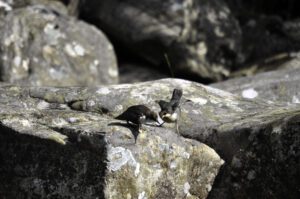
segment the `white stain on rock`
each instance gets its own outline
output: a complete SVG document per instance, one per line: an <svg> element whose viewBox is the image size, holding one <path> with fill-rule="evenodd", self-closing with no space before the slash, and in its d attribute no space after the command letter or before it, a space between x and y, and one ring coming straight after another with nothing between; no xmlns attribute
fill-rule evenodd
<svg viewBox="0 0 300 199"><path fill-rule="evenodd" d="M110 145L108 147L108 168L109 170L114 172L120 170L123 166L128 165L134 167L135 171L134 172L135 177L136 175L137 177L140 171L140 166L138 162L137 162L129 149L126 149L122 147L114 147Z"/></svg>
<svg viewBox="0 0 300 199"><path fill-rule="evenodd" d="M145 191L144 191L138 195L138 199L147 199Z"/></svg>
<svg viewBox="0 0 300 199"><path fill-rule="evenodd" d="M19 66L20 66L22 60L20 56L15 56L17 57L14 57L13 61L14 65L18 67Z"/></svg>
<svg viewBox="0 0 300 199"><path fill-rule="evenodd" d="M250 88L242 91L242 95L244 98L253 99L257 97L258 95L257 91L252 88Z"/></svg>
<svg viewBox="0 0 300 199"><path fill-rule="evenodd" d="M37 109L41 110L46 109L48 109L50 105L48 102L42 101L37 104Z"/></svg>
<svg viewBox="0 0 300 199"><path fill-rule="evenodd" d="M184 192L185 194L189 194L189 192L190 188L191 188L189 183L187 182L185 182L184 187Z"/></svg>
<svg viewBox="0 0 300 199"><path fill-rule="evenodd" d="M198 97L200 98L191 98L190 100L195 103L197 103L201 105L205 105L208 101L207 99L202 98Z"/></svg>
<svg viewBox="0 0 300 199"><path fill-rule="evenodd" d="M108 72L109 76L113 77L117 77L118 76L118 72L117 69L110 67L109 66Z"/></svg>
<svg viewBox="0 0 300 199"><path fill-rule="evenodd" d="M99 89L96 91L97 94L106 95L110 93L111 91L107 88L104 87Z"/></svg>
<svg viewBox="0 0 300 199"><path fill-rule="evenodd" d="M300 101L298 97L297 96L293 96L292 101L292 103L300 103Z"/></svg>
<svg viewBox="0 0 300 199"><path fill-rule="evenodd" d="M83 56L85 55L85 49L80 45L74 42L71 44L66 44L65 48L64 49L67 54L72 57Z"/></svg>
<svg viewBox="0 0 300 199"><path fill-rule="evenodd" d="M25 119L22 119L21 121L20 119L20 123L23 125L21 126L27 127L31 127L32 125L30 121Z"/></svg>

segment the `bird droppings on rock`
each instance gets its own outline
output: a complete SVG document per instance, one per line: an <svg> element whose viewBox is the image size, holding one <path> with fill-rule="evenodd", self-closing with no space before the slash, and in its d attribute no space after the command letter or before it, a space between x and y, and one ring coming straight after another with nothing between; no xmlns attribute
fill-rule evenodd
<svg viewBox="0 0 300 199"><path fill-rule="evenodd" d="M257 91L255 89L251 88L247 89L242 91L242 95L244 98L253 99L257 97L258 95Z"/></svg>
<svg viewBox="0 0 300 199"><path fill-rule="evenodd" d="M97 94L104 95L109 94L111 92L110 89L109 89L105 87L101 88L99 88L96 92Z"/></svg>

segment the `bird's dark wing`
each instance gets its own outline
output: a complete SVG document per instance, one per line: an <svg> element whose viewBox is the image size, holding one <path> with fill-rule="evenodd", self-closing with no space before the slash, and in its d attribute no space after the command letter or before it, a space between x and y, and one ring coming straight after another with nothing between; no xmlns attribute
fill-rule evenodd
<svg viewBox="0 0 300 199"><path fill-rule="evenodd" d="M171 101L180 101L181 98L183 93L182 89L174 89L173 92L172 96Z"/></svg>
<svg viewBox="0 0 300 199"><path fill-rule="evenodd" d="M180 100L182 96L182 90L180 89L174 89L173 92L172 97L170 102L170 106L171 106L173 112L175 112L177 108L180 104Z"/></svg>

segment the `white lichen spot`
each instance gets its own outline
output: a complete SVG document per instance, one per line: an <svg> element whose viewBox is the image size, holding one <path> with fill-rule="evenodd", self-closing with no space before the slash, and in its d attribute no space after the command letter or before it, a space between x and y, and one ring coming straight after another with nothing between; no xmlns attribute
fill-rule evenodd
<svg viewBox="0 0 300 199"><path fill-rule="evenodd" d="M174 169L178 166L177 165L176 161L171 161L170 165L170 169Z"/></svg>
<svg viewBox="0 0 300 199"><path fill-rule="evenodd" d="M300 103L300 101L298 97L297 96L293 96L292 101L292 103Z"/></svg>
<svg viewBox="0 0 300 199"><path fill-rule="evenodd" d="M71 117L66 120L70 123L74 123L78 121L78 118Z"/></svg>
<svg viewBox="0 0 300 199"><path fill-rule="evenodd" d="M118 75L118 70L115 68L109 67L108 71L108 75L112 77L117 77Z"/></svg>
<svg viewBox="0 0 300 199"><path fill-rule="evenodd" d="M20 119L20 124L21 122L22 126L27 127L31 127L32 125L30 121L23 119L21 121Z"/></svg>
<svg viewBox="0 0 300 199"><path fill-rule="evenodd" d="M208 185L205 185L206 190L209 192L211 191L212 187L210 184L206 184Z"/></svg>
<svg viewBox="0 0 300 199"><path fill-rule="evenodd" d="M71 44L66 44L65 48L64 49L68 55L72 57L76 57L76 53L73 48Z"/></svg>
<svg viewBox="0 0 300 199"><path fill-rule="evenodd" d="M13 63L14 65L18 67L19 65L20 67L21 63L22 60L20 56L16 56L15 58L14 56Z"/></svg>
<svg viewBox="0 0 300 199"><path fill-rule="evenodd" d="M8 3L1 1L0 2L0 8L4 8L5 11L11 11L12 9L12 8Z"/></svg>
<svg viewBox="0 0 300 199"><path fill-rule="evenodd" d="M67 54L72 57L83 56L85 55L85 49L80 45L75 42L71 43L73 44L66 44L64 49Z"/></svg>
<svg viewBox="0 0 300 199"><path fill-rule="evenodd" d="M136 166L134 173L135 177L137 177L139 175L140 171L140 163L137 163Z"/></svg>
<svg viewBox="0 0 300 199"><path fill-rule="evenodd" d="M282 132L282 128L279 126L275 126L274 128L273 126L272 133L273 134L281 134Z"/></svg>
<svg viewBox="0 0 300 199"><path fill-rule="evenodd" d="M78 56L84 56L85 54L85 50L81 45L77 44L75 44L74 50Z"/></svg>
<svg viewBox="0 0 300 199"><path fill-rule="evenodd" d="M48 102L42 101L37 104L37 109L41 110L48 109L50 105Z"/></svg>
<svg viewBox="0 0 300 199"><path fill-rule="evenodd" d="M183 158L188 159L190 158L190 154L186 152L183 152L182 155Z"/></svg>
<svg viewBox="0 0 300 199"><path fill-rule="evenodd" d="M191 187L189 183L187 182L185 182L184 185L184 190L183 190L185 194L189 194L189 191Z"/></svg>
<svg viewBox="0 0 300 199"><path fill-rule="evenodd" d="M111 92L108 88L104 87L99 89L96 91L97 94L106 95L110 93Z"/></svg>
<svg viewBox="0 0 300 199"><path fill-rule="evenodd" d="M252 88L248 88L250 89L243 90L242 93L242 97L250 99L253 99L257 97L258 95L257 91L256 91Z"/></svg>
<svg viewBox="0 0 300 199"><path fill-rule="evenodd" d="M22 62L22 66L24 69L24 70L28 71L29 67L29 59L24 60Z"/></svg>
<svg viewBox="0 0 300 199"><path fill-rule="evenodd" d="M207 104L208 100L200 97L196 98L192 98L190 99L193 103L197 103L201 105L203 105Z"/></svg>
<svg viewBox="0 0 300 199"><path fill-rule="evenodd" d="M96 102L93 100L89 100L87 103L88 106L91 107L96 105Z"/></svg>
<svg viewBox="0 0 300 199"><path fill-rule="evenodd" d="M52 121L52 122L55 126L60 127L64 126L68 124L68 122L62 118L57 118Z"/></svg>
<svg viewBox="0 0 300 199"><path fill-rule="evenodd" d="M141 192L143 193L139 193L138 198L139 199L147 199L145 191Z"/></svg>
<svg viewBox="0 0 300 199"><path fill-rule="evenodd" d="M135 168L135 170L134 174L137 176L139 173L139 168L137 170L137 167L139 167L138 163L135 159L130 150L122 147L114 147L110 145L109 144L108 151L108 168L109 170L114 172L120 170L123 166L127 164Z"/></svg>

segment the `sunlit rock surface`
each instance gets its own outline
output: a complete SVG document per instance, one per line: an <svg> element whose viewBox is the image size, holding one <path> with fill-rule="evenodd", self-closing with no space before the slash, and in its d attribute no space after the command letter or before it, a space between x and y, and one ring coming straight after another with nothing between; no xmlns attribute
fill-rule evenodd
<svg viewBox="0 0 300 199"><path fill-rule="evenodd" d="M0 67L1 74L0 80L5 82L26 84L38 86L81 86L111 84L118 82L118 72L115 54L111 44L103 33L94 27L63 14L58 11L42 5L36 5L10 11L2 19L0 23L1 34L0 35L1 46Z"/></svg>
<svg viewBox="0 0 300 199"><path fill-rule="evenodd" d="M283 103L288 105L291 104L300 104L300 68L293 68L291 69L280 70L258 74L252 77L246 77L233 79L218 83L211 84L211 86L237 94L244 98L253 99L257 98L266 101L271 101Z"/></svg>
<svg viewBox="0 0 300 199"><path fill-rule="evenodd" d="M300 120L300 107L296 104L287 106L283 104L255 99L249 99L223 91L191 82L178 79L165 79L156 81L134 84L127 84L103 87L87 88L22 87L6 85L1 86L1 109L0 115L2 128L7 128L15 132L14 136L19 137L25 136L30 138L37 137L58 146L62 149L79 145L75 149L102 152L96 157L107 159L104 192L99 193L95 187L91 188L91 197L100 194L113 198L119 195L130 197L164 198L166 193L172 198L181 196L185 193L191 197L205 198L210 189L209 198L254 198L258 193L262 198L283 197L296 198L299 192L297 188L299 184L299 156L300 136L298 132ZM137 138L137 144L134 144L134 138L137 134L136 130L126 127L125 123L112 119L132 105L145 104L157 112L159 108L155 101L161 99L169 99L174 88L183 88L183 96L179 124L179 134L189 140L178 137L175 130L174 125L165 125L161 128L153 126L144 126L142 131ZM15 171L9 166L1 172L6 176L4 185L12 187L12 181L8 177L11 171L15 176ZM219 174L218 170L223 161L211 149L204 145L188 139L199 141L213 148L225 162ZM85 168L98 168L96 163L87 164ZM7 161L4 165L14 165L9 158L1 159ZM35 176L37 170L29 170L32 174L26 176ZM13 149L15 145L5 144ZM76 178L81 179L73 169ZM217 175L216 181L212 184L213 179ZM6 139L7 134L0 134ZM188 154L195 154L187 159ZM61 171L60 175L69 174ZM17 148L23 152L29 151ZM201 181L190 180L196 178ZM71 189L70 194L75 193ZM50 148L48 153L52 154ZM57 183L52 186L57 187ZM205 181L204 185L201 180Z"/></svg>
<svg viewBox="0 0 300 199"><path fill-rule="evenodd" d="M206 198L213 186L214 180L224 162L215 151L206 145L194 140L187 139L178 135L173 128L164 128L144 125L140 133L134 128L129 128L122 122L113 119L114 115L124 111L127 105L136 103L149 102L146 95L151 99L151 94L141 93L142 100L134 95L147 85L120 85L108 87L88 88L21 87L4 83L0 88L0 158L0 177L1 181L0 190L1 195L12 198L32 197L49 198L81 197L86 198L172 198ZM148 89L157 89L156 86L166 84L158 81L153 87L147 83ZM130 89L132 96L128 95L125 88ZM153 94L153 98L161 96ZM134 137L138 137L135 145ZM127 101L122 101L121 95Z"/></svg>

